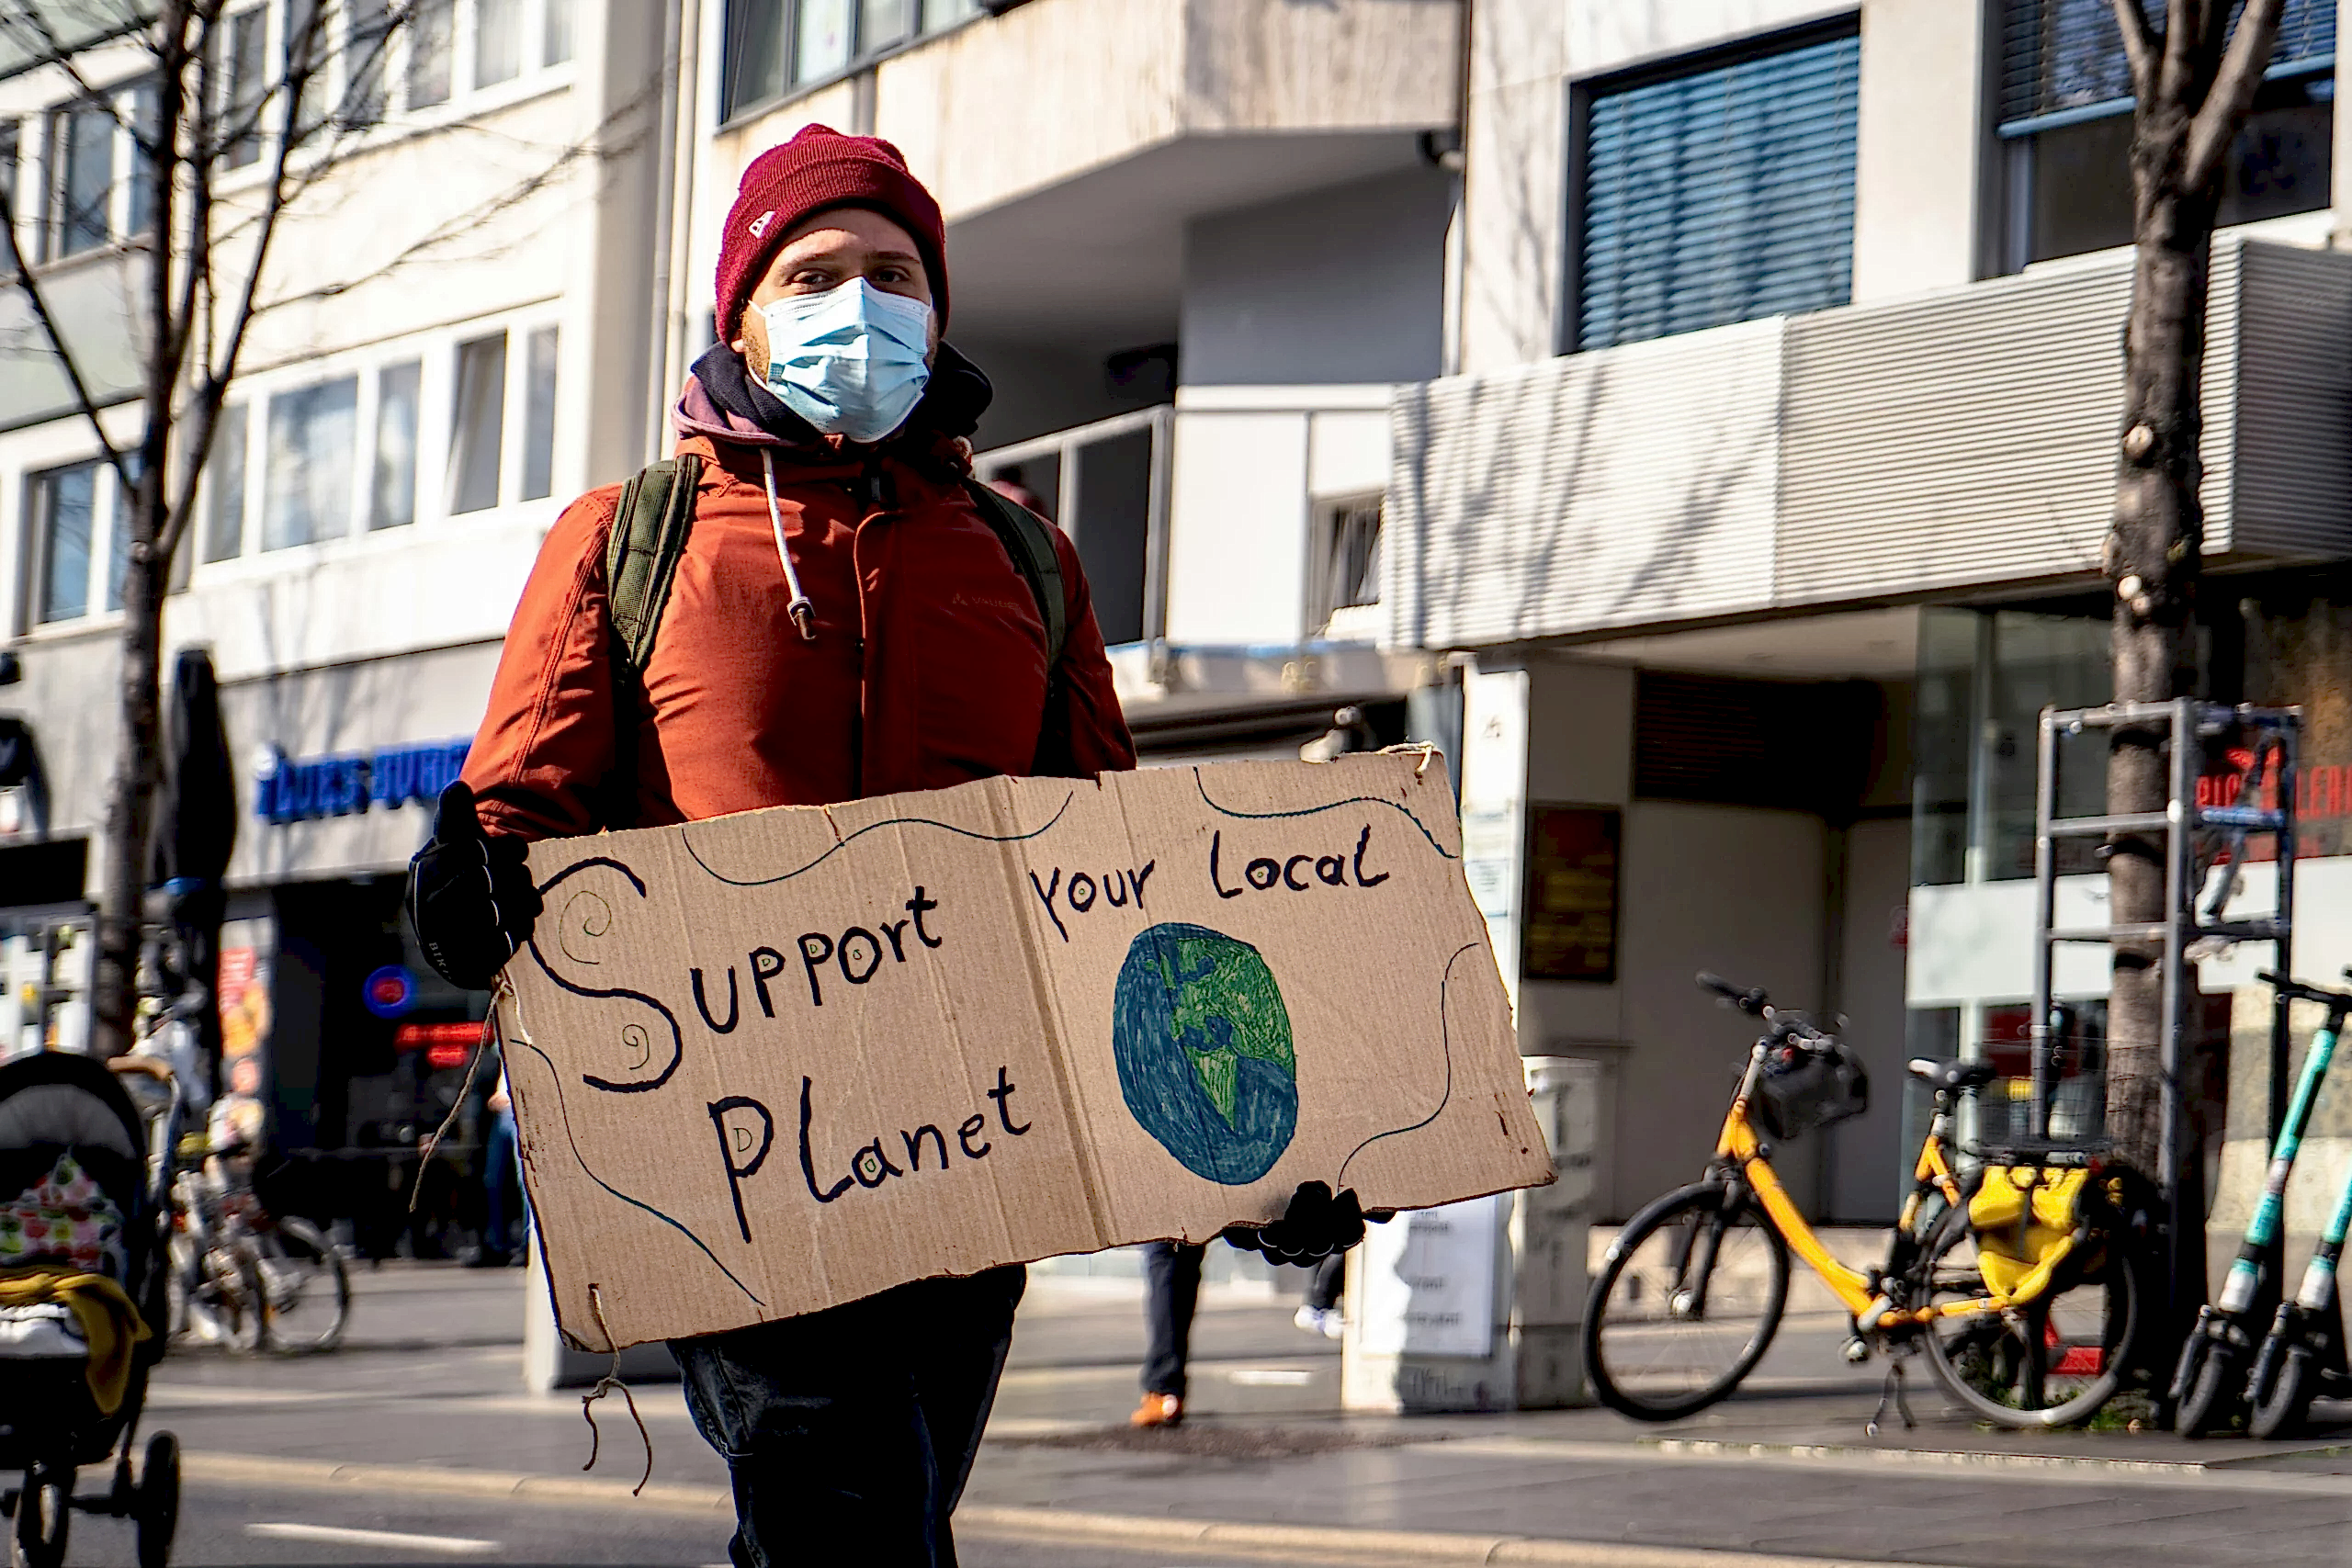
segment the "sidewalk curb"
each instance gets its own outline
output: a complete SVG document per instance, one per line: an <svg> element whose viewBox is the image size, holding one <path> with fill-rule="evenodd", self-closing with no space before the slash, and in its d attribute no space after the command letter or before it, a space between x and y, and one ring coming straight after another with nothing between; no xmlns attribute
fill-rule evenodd
<svg viewBox="0 0 2352 1568"><path fill-rule="evenodd" d="M977 1539L1076 1544L1111 1544L1272 1561L1486 1565L1521 1568L1883 1568L1883 1563L1724 1550L1338 1527L1276 1525L1083 1512L1054 1508L967 1505L955 1515L958 1531ZM390 1464L341 1463L231 1453L188 1452L182 1456L183 1475L189 1481L311 1490L356 1490L639 1507L732 1517L732 1495L725 1486L652 1482L635 1496L628 1481Z"/></svg>

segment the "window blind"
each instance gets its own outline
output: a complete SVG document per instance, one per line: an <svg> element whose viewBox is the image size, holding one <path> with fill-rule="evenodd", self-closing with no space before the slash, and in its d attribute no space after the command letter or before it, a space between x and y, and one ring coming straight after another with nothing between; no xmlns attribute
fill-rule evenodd
<svg viewBox="0 0 2352 1568"><path fill-rule="evenodd" d="M2124 112L2132 98L2128 64L2109 0L2007 0L2004 26L2000 133L2019 136L2070 121ZM2269 70L2275 76L2331 67L2335 45L2336 0L2286 0ZM2161 29L2164 6L2148 6L2153 22Z"/></svg>
<svg viewBox="0 0 2352 1568"><path fill-rule="evenodd" d="M1589 103L1577 344L1597 348L1770 315L1834 307L1850 298L1859 39L1848 35L1690 73L1595 92Z"/></svg>

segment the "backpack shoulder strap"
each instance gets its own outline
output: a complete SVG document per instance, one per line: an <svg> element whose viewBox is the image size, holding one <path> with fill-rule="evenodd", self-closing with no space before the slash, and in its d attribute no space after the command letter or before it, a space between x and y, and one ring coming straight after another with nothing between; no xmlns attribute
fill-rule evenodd
<svg viewBox="0 0 2352 1568"><path fill-rule="evenodd" d="M1057 669L1069 632L1066 587L1054 539L1055 525L978 479L967 479L966 486L981 517L991 526L1036 601L1045 627L1049 668Z"/></svg>
<svg viewBox="0 0 2352 1568"><path fill-rule="evenodd" d="M607 542L607 584L611 615L621 656L632 674L641 676L649 661L677 567L691 532L702 459L688 454L648 465L624 485Z"/></svg>

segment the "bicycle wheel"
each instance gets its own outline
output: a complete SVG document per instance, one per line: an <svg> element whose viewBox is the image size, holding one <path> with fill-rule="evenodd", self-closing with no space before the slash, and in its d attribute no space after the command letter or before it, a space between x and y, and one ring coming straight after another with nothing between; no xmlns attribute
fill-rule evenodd
<svg viewBox="0 0 2352 1568"><path fill-rule="evenodd" d="M265 1303L264 1333L270 1349L290 1354L322 1351L334 1348L344 1333L350 1313L350 1286L345 1260L311 1221L289 1216L254 1232L253 1238Z"/></svg>
<svg viewBox="0 0 2352 1568"><path fill-rule="evenodd" d="M1973 1414L1992 1423L2023 1430L2064 1427L2087 1420L2112 1397L2128 1373L2144 1307L2141 1282L2120 1241L2100 1247L2088 1268L2064 1268L2047 1291L2032 1301L2003 1311L1936 1317L1923 1332L1931 1365L1948 1393ZM1963 1210L1953 1211L1929 1246L1926 1305L1934 1306L1984 1301L1989 1293L1977 1266L1973 1236Z"/></svg>
<svg viewBox="0 0 2352 1568"><path fill-rule="evenodd" d="M1585 1361L1597 1398L1611 1408L1638 1420L1665 1421L1690 1415L1729 1395L1750 1372L1771 1344L1785 1305L1789 1270L1787 1247L1745 1191L1721 1183L1701 1183L1658 1199L1626 1225L1591 1291L1582 1335Z"/></svg>

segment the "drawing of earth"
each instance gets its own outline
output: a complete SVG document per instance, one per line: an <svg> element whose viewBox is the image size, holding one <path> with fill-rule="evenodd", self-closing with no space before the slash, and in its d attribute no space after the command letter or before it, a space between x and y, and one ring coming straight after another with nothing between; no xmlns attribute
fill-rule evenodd
<svg viewBox="0 0 2352 1568"><path fill-rule="evenodd" d="M1134 940L1120 970L1114 992L1112 1043L1125 1101L1140 1124L1190 1171L1223 1185L1244 1185L1263 1177L1284 1151L1295 1130L1298 1102L1291 1023L1278 985L1259 951L1245 942L1202 926L1170 922L1148 928Z"/></svg>

